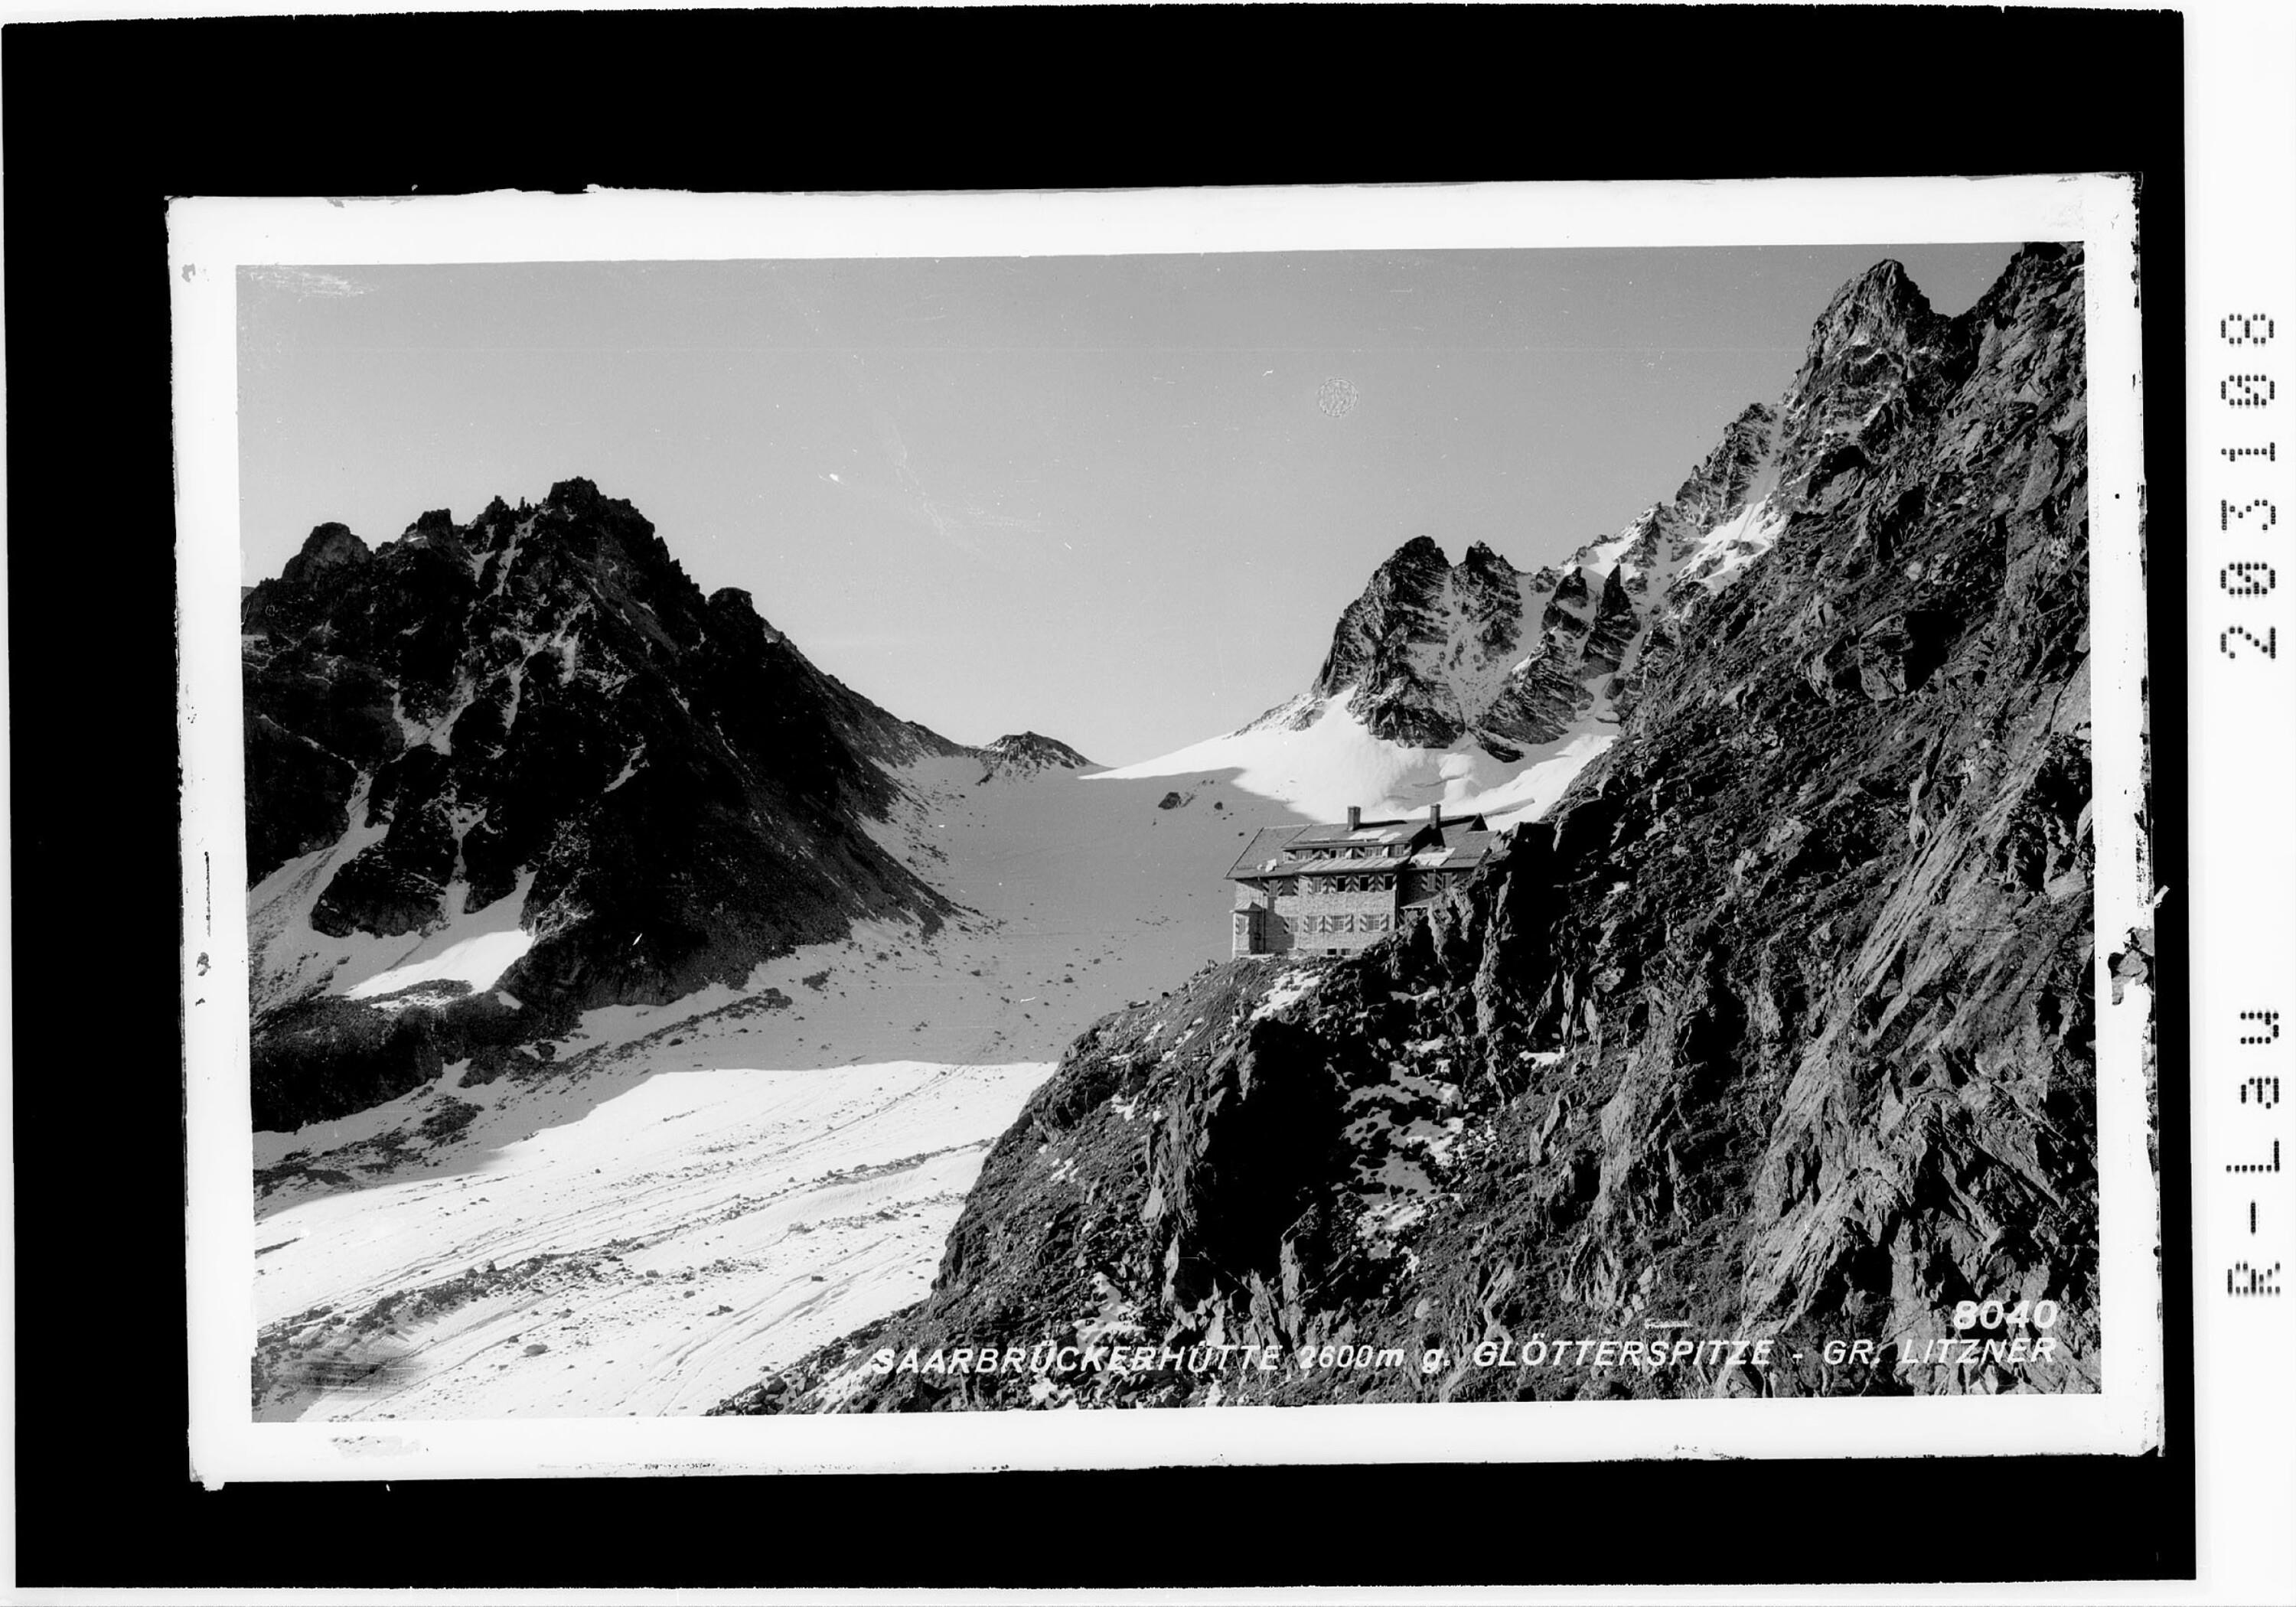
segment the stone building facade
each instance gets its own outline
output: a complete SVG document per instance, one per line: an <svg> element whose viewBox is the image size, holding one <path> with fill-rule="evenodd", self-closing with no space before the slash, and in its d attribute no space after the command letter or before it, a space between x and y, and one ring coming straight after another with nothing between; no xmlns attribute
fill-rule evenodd
<svg viewBox="0 0 2296 1607"><path fill-rule="evenodd" d="M1236 886L1231 928L1231 955L1300 952L1337 954L1362 947L1392 934L1419 912L1461 886L1496 847L1498 839L1480 815L1444 816L1437 804L1423 817L1365 822L1359 808L1351 808L1345 824L1265 829L1256 835L1227 874Z"/></svg>

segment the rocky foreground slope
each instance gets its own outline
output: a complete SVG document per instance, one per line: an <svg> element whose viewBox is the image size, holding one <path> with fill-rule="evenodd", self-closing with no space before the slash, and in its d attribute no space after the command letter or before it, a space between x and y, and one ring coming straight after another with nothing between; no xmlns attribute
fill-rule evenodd
<svg viewBox="0 0 2296 1607"><path fill-rule="evenodd" d="M1086 1032L992 1152L948 1242L931 1298L726 1403L729 1412L1632 1395L2093 1389L2099 1375L2082 271L2077 249L2033 246L1966 315L1939 317L1893 262L1846 286L1815 326L1808 358L1775 420L1751 410L1718 456L1724 481L1767 463L1768 535L1740 552L1710 545L1691 563L1737 571L1666 619L1621 688L1622 733L1542 824L1523 826L1457 906L1356 957L1221 963ZM1105 1342L1441 1347L1444 1368L988 1374L871 1368L872 1353ZM1700 1356L1679 1366L1505 1370L1464 1365L1480 1341L1636 1336L1647 1322L1782 1343L1767 1370ZM1465 586L1415 560L1390 590L1449 599L1396 639L1345 624L1326 675L1397 685L1419 642L1511 583L1472 558ZM1918 1360L1960 1300L2055 1301L2050 1352L1953 1369ZM1813 1341L1871 1339L1874 1360L1830 1364ZM1593 598L1570 637L1583 645L1613 606Z"/></svg>

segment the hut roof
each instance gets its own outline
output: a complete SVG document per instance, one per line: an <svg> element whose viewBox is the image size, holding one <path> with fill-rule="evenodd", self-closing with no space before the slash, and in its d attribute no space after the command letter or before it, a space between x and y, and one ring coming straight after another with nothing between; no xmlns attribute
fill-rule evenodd
<svg viewBox="0 0 2296 1607"><path fill-rule="evenodd" d="M1488 830L1480 815L1447 818L1440 833L1425 822L1369 822L1352 831L1343 825L1265 828L1257 832L1226 874L1229 880L1254 880L1272 876L1348 874L1398 868L1462 870L1479 865L1496 847L1500 834Z"/></svg>

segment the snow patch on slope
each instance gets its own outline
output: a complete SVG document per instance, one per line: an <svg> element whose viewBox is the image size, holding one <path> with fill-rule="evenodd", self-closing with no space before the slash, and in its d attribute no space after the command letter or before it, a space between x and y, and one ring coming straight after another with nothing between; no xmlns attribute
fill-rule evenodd
<svg viewBox="0 0 2296 1607"><path fill-rule="evenodd" d="M1616 731L1587 731L1554 745L1555 750L1539 761L1519 768L1512 776L1483 785L1462 787L1457 797L1444 799L1446 813L1481 813L1494 828L1543 817L1578 775L1616 740Z"/></svg>
<svg viewBox="0 0 2296 1607"><path fill-rule="evenodd" d="M1430 803L1440 803L1447 814L1487 813L1494 828L1540 815L1612 739L1613 732L1581 732L1530 750L1513 763L1496 759L1470 740L1443 750L1414 747L1375 736L1349 707L1353 687L1313 702L1314 713L1300 726L1266 720L1171 753L1083 778L1087 782L1140 779L1193 773L1234 772L1233 785L1321 821L1340 820L1352 805L1374 817L1423 813Z"/></svg>
<svg viewBox="0 0 2296 1607"><path fill-rule="evenodd" d="M1710 595L1730 585L1753 561L1774 546L1785 524L1784 515L1767 498L1743 507L1702 537L1687 554L1677 577L1679 582L1698 582Z"/></svg>
<svg viewBox="0 0 2296 1607"><path fill-rule="evenodd" d="M1427 769L1427 750L1379 738L1348 708L1353 687L1321 701L1321 710L1302 728L1261 724L1186 747L1166 755L1084 777L1087 783L1143 779L1197 772L1235 771L1234 784L1247 792L1291 804L1318 821L1337 818L1350 806L1385 798L1415 771Z"/></svg>
<svg viewBox="0 0 2296 1607"><path fill-rule="evenodd" d="M534 945L535 934L521 929L481 933L454 942L432 957L383 972L348 989L348 996L355 1000L380 997L423 982L460 981L475 992L488 987Z"/></svg>
<svg viewBox="0 0 2296 1607"><path fill-rule="evenodd" d="M1238 790L1279 802L1316 821L1338 821L1350 806L1374 816L1414 814L1437 802L1448 813L1482 813L1497 827L1540 817L1615 738L1620 720L1613 676L1606 670L1583 682L1587 695L1579 716L1559 738L1502 761L1471 737L1443 750L1418 747L1379 737L1353 710L1358 686L1294 698L1234 732L1086 779L1111 781L1214 773L1228 775ZM1550 605L1579 619L1582 632L1594 620L1604 584L1614 571L1652 599L1620 664L1632 670L1652 618L1676 616L1730 585L1775 544L1786 515L1766 496L1739 506L1710 530L1669 552L1651 533L1661 509L1647 510L1613 535L1583 547L1562 566L1585 578L1584 597ZM1529 636L1533 649L1507 669L1500 658L1486 665L1471 655L1472 621L1447 591L1446 638L1419 667L1439 688L1465 687L1484 701L1507 674L1526 671L1544 649L1535 628ZM1533 578L1523 578L1527 606Z"/></svg>

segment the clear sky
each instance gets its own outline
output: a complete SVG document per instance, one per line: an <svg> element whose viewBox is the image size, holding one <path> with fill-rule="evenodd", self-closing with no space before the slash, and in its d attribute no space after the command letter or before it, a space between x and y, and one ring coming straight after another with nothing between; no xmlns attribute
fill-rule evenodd
<svg viewBox="0 0 2296 1607"><path fill-rule="evenodd" d="M1525 569L1556 560L1669 494L1749 401L1776 401L1799 365L1812 323L1841 284L1886 256L1899 258L1940 312L1963 311L1997 278L2013 246L1882 246L256 269L241 279L242 578L273 577L316 523L339 520L377 544L437 506L466 521L493 496L538 501L554 481L579 475L639 507L704 590L737 585L818 664L897 714L974 743L1028 727L1067 741L1102 764L1139 760L1235 726L1309 684L1340 613L1386 554L1423 533L1456 557L1479 538ZM1353 406L1334 414L1317 401L1329 380L1352 387Z"/></svg>

